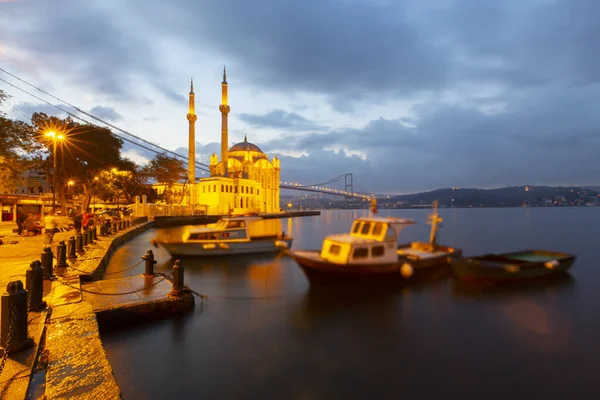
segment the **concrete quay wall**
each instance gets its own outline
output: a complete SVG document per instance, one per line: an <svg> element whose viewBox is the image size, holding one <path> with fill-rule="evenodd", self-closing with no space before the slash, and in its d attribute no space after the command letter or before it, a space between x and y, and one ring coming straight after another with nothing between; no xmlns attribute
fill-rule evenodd
<svg viewBox="0 0 600 400"><path fill-rule="evenodd" d="M45 351L48 357L45 387L45 399L77 398L82 399L121 399L121 393L101 341L98 318L90 302L82 299L74 288L70 290L79 296L72 296L72 302L59 300L55 306L53 298L48 299L52 307L46 332ZM119 246L154 226L154 222L147 222L118 233L114 236L103 236L82 256L83 260L77 266L78 271L71 271L62 278L65 282L70 277L70 283L99 279L103 276L111 256ZM51 293L59 292L58 288L62 286L63 292L65 287L55 281ZM150 306L146 305L145 311Z"/></svg>

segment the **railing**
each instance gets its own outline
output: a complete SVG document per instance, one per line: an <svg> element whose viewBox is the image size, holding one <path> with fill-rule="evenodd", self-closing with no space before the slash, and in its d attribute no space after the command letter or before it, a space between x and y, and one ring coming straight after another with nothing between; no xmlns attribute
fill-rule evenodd
<svg viewBox="0 0 600 400"><path fill-rule="evenodd" d="M140 203L133 206L134 210L134 217L148 217L150 220L157 216L184 216L203 215L207 215L208 205L170 205L148 204L144 204Z"/></svg>

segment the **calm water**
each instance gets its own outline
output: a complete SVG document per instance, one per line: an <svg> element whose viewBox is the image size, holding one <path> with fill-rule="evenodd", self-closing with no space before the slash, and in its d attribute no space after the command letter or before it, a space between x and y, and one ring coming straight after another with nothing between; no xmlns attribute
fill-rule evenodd
<svg viewBox="0 0 600 400"><path fill-rule="evenodd" d="M104 333L102 339L125 399L208 398L330 399L337 398L395 398L408 395L412 398L526 398L592 398L600 389L600 269L597 252L600 248L600 208L524 208L515 209L441 209L444 220L438 242L462 248L467 255L532 248L544 248L572 252L578 256L569 278L509 290L474 292L457 285L450 279L413 286L407 285L385 289L330 288L311 290L302 272L291 259L270 257L237 258L202 261L184 259L185 279L188 286L209 296L203 305L197 298L195 310L185 317ZM286 231L294 234L294 248L319 248L325 234L348 231L353 219L368 212L361 211L326 211L320 216L281 221ZM158 232L153 230L133 240L114 255L109 270L119 270L138 261ZM427 240L430 227L424 223L430 210L394 210L380 214L413 218L420 223L403 231L403 240ZM167 253L157 249L158 270L167 271L174 264ZM168 232L176 235L180 227Z"/></svg>

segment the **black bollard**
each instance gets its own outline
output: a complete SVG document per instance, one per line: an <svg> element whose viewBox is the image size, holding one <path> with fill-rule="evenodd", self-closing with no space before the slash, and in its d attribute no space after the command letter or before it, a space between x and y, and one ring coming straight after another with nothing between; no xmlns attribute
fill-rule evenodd
<svg viewBox="0 0 600 400"><path fill-rule="evenodd" d="M145 262L145 270L144 275L149 276L151 276L155 274L154 269L154 265L158 262L154 259L154 255L152 250L148 250L146 255L141 257Z"/></svg>
<svg viewBox="0 0 600 400"><path fill-rule="evenodd" d="M7 292L2 295L1 302L0 339L0 346L4 347L4 352L11 353L16 353L33 345L33 340L28 338L27 325L27 292L24 290L22 281L15 281L9 282L7 286Z"/></svg>
<svg viewBox="0 0 600 400"><path fill-rule="evenodd" d="M105 233L105 228L104 224L102 224L100 225L99 234L101 236L106 236Z"/></svg>
<svg viewBox="0 0 600 400"><path fill-rule="evenodd" d="M82 234L82 245L84 248L88 246L88 240L87 242L88 237L87 230L84 230Z"/></svg>
<svg viewBox="0 0 600 400"><path fill-rule="evenodd" d="M98 240L97 237L97 228L95 224L92 228L92 241L96 241Z"/></svg>
<svg viewBox="0 0 600 400"><path fill-rule="evenodd" d="M43 299L43 270L40 261L36 260L30 264L30 268L26 272L26 287L28 298L28 310L39 310L46 307L46 303Z"/></svg>
<svg viewBox="0 0 600 400"><path fill-rule="evenodd" d="M83 254L85 251L83 247L83 235L80 233L79 232L76 236L76 252L79 254Z"/></svg>
<svg viewBox="0 0 600 400"><path fill-rule="evenodd" d="M45 247L42 252L41 255L41 263L43 270L44 275L48 277L52 275L53 269L53 255L52 251L50 247Z"/></svg>
<svg viewBox="0 0 600 400"><path fill-rule="evenodd" d="M77 258L76 251L76 244L75 237L71 236L68 241L67 244L67 256L70 260L71 259Z"/></svg>
<svg viewBox="0 0 600 400"><path fill-rule="evenodd" d="M118 223L114 222L112 224L112 233L116 233L117 231L117 224Z"/></svg>
<svg viewBox="0 0 600 400"><path fill-rule="evenodd" d="M132 221L128 220L126 222L126 227L129 228L131 227L131 222Z"/></svg>
<svg viewBox="0 0 600 400"><path fill-rule="evenodd" d="M173 269L173 278L172 289L170 295L174 296L178 296L184 288L184 268L182 265L180 260L176 260Z"/></svg>
<svg viewBox="0 0 600 400"><path fill-rule="evenodd" d="M56 267L66 267L67 265L67 250L66 245L64 241L60 241L58 245L57 246L57 262Z"/></svg>
<svg viewBox="0 0 600 400"><path fill-rule="evenodd" d="M89 227L86 234L87 238L87 244L89 245L94 244L93 240L92 239L92 229L90 228Z"/></svg>

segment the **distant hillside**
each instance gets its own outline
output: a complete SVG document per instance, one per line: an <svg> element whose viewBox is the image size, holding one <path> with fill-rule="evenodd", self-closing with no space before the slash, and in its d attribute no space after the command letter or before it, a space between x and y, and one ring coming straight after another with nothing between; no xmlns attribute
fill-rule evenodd
<svg viewBox="0 0 600 400"><path fill-rule="evenodd" d="M457 189L449 188L407 195L396 196L379 201L384 204L409 205L431 204L434 200L438 200L440 205L461 207L502 206L543 205L583 205L589 202L596 202L598 198L598 191L576 187L521 186L493 189Z"/></svg>

